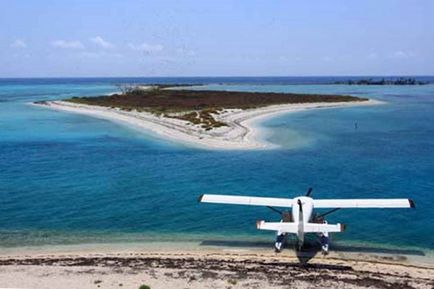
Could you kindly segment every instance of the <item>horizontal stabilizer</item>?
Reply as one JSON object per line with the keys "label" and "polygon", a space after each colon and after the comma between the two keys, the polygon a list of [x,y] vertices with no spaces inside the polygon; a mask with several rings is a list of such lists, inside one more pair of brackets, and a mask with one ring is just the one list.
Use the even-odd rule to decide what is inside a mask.
{"label": "horizontal stabilizer", "polygon": [[261,206],[287,207],[291,207],[293,201],[292,199],[280,198],[253,197],[247,196],[238,196],[222,195],[204,194],[199,197],[199,202],[209,203],[232,204],[242,205]]}
{"label": "horizontal stabilizer", "polygon": [[414,208],[414,202],[409,199],[321,199],[315,200],[314,198],[313,203],[314,208]]}
{"label": "horizontal stabilizer", "polygon": [[281,233],[296,233],[298,228],[296,224],[295,223],[281,222],[273,222],[257,221],[257,229],[263,230],[267,230],[278,231]]}
{"label": "horizontal stabilizer", "polygon": [[304,232],[307,233],[316,233],[335,232],[340,232],[344,231],[345,227],[343,224],[324,224],[310,223],[306,223],[308,224],[304,224]]}

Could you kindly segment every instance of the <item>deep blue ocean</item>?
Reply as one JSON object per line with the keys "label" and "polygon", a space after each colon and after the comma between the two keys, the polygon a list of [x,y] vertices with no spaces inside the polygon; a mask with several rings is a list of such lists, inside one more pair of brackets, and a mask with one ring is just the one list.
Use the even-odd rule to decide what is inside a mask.
{"label": "deep blue ocean", "polygon": [[[329,222],[346,223],[347,231],[333,236],[336,243],[369,246],[434,249],[434,84],[415,86],[357,86],[324,84],[348,78],[318,77],[264,78],[166,78],[0,79],[0,248],[31,245],[147,241],[153,240],[178,241],[236,240],[241,241],[258,240],[269,241],[271,249],[274,233],[257,231],[254,224],[258,218],[276,222],[280,217],[266,208],[197,204],[199,194],[208,193],[286,197],[301,195],[311,186],[313,198],[381,198],[410,197],[416,202],[416,209],[349,209],[337,211],[328,218]],[[28,103],[37,100],[51,100],[79,96],[99,95],[116,91],[116,83],[179,83],[208,84],[207,89],[255,91],[347,94],[383,100],[386,104],[375,106],[303,111],[274,118],[262,123],[266,139],[281,146],[277,149],[261,151],[212,151],[186,147],[109,121],[32,106]],[[434,80],[427,77],[421,80]]]}

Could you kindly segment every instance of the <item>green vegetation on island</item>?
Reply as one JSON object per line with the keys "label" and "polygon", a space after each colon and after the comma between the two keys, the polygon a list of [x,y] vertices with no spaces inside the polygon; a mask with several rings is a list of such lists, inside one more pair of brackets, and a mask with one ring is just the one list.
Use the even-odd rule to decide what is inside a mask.
{"label": "green vegetation on island", "polygon": [[102,106],[113,108],[118,108],[125,111],[149,112],[158,115],[185,120],[195,125],[199,125],[208,130],[226,125],[220,122],[214,117],[226,109],[245,109],[262,107],[272,105],[329,102],[368,101],[368,99],[345,95],[311,94],[278,93],[260,92],[211,91],[205,90],[198,90],[176,89],[177,85],[166,86],[155,85],[149,86],[137,86],[134,88],[123,89],[121,93],[92,97],[75,97],[65,100],[73,103]]}
{"label": "green vegetation on island", "polygon": [[371,78],[367,79],[353,80],[339,81],[333,83],[335,84],[358,85],[424,85],[428,83],[426,82],[420,81],[414,78],[410,78],[398,77],[400,78],[391,79],[387,79],[383,78],[379,79],[373,79]]}

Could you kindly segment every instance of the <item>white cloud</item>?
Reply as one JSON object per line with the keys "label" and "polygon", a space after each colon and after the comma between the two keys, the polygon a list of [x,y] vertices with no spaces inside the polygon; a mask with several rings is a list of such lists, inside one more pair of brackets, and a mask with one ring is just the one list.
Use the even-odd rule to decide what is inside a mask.
{"label": "white cloud", "polygon": [[20,39],[17,39],[13,42],[12,42],[10,46],[13,48],[26,48],[27,46],[27,45],[24,41]]}
{"label": "white cloud", "polygon": [[90,41],[91,41],[95,44],[101,47],[102,48],[106,49],[113,48],[114,46],[113,44],[105,40],[100,36],[97,36],[90,39]]}
{"label": "white cloud", "polygon": [[123,57],[123,55],[119,53],[112,53],[103,51],[99,52],[91,52],[83,51],[85,52],[80,52],[77,56],[81,58],[91,58],[96,59],[105,57],[114,58],[119,58]]}
{"label": "white cloud", "polygon": [[135,44],[130,43],[129,42],[128,47],[134,50],[146,53],[152,53],[162,51],[164,48],[164,46],[160,44],[153,44],[143,43],[135,45]]}
{"label": "white cloud", "polygon": [[411,58],[415,56],[415,53],[411,51],[403,51],[399,50],[401,51],[396,51],[389,55],[390,58],[402,59]]}
{"label": "white cloud", "polygon": [[53,47],[67,49],[83,49],[85,48],[83,44],[79,41],[71,40],[73,41],[61,40],[54,40],[56,41],[52,41],[51,44]]}

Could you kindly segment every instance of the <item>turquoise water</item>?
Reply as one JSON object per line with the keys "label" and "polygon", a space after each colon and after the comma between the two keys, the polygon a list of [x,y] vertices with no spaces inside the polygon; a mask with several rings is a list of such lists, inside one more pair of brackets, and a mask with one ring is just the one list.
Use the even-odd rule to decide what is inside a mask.
{"label": "turquoise water", "polygon": [[[278,220],[279,216],[265,208],[259,208],[198,204],[197,197],[202,193],[211,193],[291,197],[302,194],[312,186],[314,198],[376,198],[409,197],[415,200],[417,208],[413,210],[341,210],[330,216],[328,221],[347,223],[347,232],[335,235],[334,240],[340,242],[434,249],[434,211],[431,205],[434,200],[434,85],[414,86],[358,86],[305,84],[316,79],[293,80],[271,79],[199,79],[73,79],[35,80],[0,80],[0,247],[55,244],[157,240],[255,240],[274,241],[273,233],[256,231],[255,226],[256,219]],[[112,92],[116,82],[161,82],[227,83],[209,85],[208,89],[220,89],[253,91],[342,93],[373,98],[386,101],[385,105],[299,112],[267,120],[263,124],[268,140],[280,145],[280,149],[265,151],[206,151],[172,143],[118,124],[85,116],[53,111],[29,105],[30,101],[56,99],[79,95],[95,95]]]}

